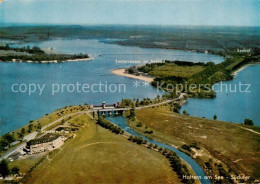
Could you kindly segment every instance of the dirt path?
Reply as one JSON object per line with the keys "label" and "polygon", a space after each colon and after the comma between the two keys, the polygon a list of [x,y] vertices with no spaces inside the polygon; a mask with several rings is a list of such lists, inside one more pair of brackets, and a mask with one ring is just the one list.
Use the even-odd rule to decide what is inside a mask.
{"label": "dirt path", "polygon": [[256,134],[260,135],[260,132],[257,132],[251,129],[239,126],[237,127],[241,127],[239,128],[249,131]]}

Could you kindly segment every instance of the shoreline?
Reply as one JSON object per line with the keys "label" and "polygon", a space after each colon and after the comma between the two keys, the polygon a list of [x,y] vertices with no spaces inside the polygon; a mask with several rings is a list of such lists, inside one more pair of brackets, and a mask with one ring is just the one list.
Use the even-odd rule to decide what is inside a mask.
{"label": "shoreline", "polygon": [[47,60],[39,61],[35,61],[29,60],[25,61],[21,60],[12,59],[12,61],[0,61],[0,62],[5,63],[12,63],[10,62],[17,63],[31,63],[42,64],[57,63],[73,62],[82,61],[87,61],[95,59],[92,57],[88,57],[90,58],[85,58],[73,59],[63,60],[65,61],[58,62],[58,60],[54,60],[46,61]]}
{"label": "shoreline", "polygon": [[115,75],[122,76],[135,79],[142,80],[147,82],[151,82],[155,79],[153,77],[143,76],[142,75],[138,76],[131,74],[125,73],[125,69],[127,68],[117,68],[119,69],[114,69],[110,72]]}
{"label": "shoreline", "polygon": [[238,73],[245,69],[249,66],[256,65],[260,64],[260,62],[255,62],[257,63],[250,63],[246,64],[243,66],[242,66],[236,70],[231,73],[231,75],[235,77]]}

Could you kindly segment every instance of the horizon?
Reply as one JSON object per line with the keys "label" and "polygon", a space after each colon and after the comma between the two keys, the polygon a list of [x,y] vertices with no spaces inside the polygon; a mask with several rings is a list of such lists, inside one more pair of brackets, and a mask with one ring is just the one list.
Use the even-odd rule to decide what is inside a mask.
{"label": "horizon", "polygon": [[88,27],[92,27],[90,26],[96,27],[94,26],[101,27],[107,27],[112,26],[110,27],[116,26],[135,27],[202,27],[219,27],[217,28],[223,27],[227,27],[234,28],[232,27],[243,28],[256,28],[260,27],[260,25],[219,25],[175,25],[177,24],[172,25],[168,25],[152,24],[97,24],[76,24],[70,23],[66,24],[52,23],[21,23],[12,22],[8,23],[4,23],[0,24],[0,27],[18,27],[29,26],[27,27],[34,26],[44,26],[48,27],[57,26],[71,26]]}

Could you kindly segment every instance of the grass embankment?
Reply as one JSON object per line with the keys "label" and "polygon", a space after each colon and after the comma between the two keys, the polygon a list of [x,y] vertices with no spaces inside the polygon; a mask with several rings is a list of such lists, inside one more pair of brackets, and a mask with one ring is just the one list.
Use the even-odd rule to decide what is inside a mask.
{"label": "grass embankment", "polygon": [[[171,169],[169,161],[161,154],[131,142],[122,136],[114,134],[98,125],[87,115],[84,114],[80,116],[79,121],[84,121],[84,124],[76,134],[75,138],[67,141],[62,148],[54,151],[37,167],[32,172],[26,182],[31,184],[36,183],[64,183],[68,184],[73,183],[180,183],[180,180],[175,173]],[[21,162],[27,163],[27,159],[15,161],[13,164],[19,164],[23,168],[23,163]]]}
{"label": "grass embankment", "polygon": [[251,181],[255,179],[260,179],[260,172],[259,168],[260,162],[260,157],[259,153],[260,149],[260,135],[256,132],[260,132],[258,128],[252,128],[256,133],[240,128],[242,127],[251,129],[251,127],[237,124],[211,120],[200,118],[186,116],[171,112],[169,106],[165,106],[161,107],[138,110],[136,112],[136,122],[130,122],[130,126],[136,130],[141,132],[150,137],[177,147],[183,151],[193,156],[204,169],[208,175],[219,175],[231,174],[236,175],[243,174],[250,177]]}

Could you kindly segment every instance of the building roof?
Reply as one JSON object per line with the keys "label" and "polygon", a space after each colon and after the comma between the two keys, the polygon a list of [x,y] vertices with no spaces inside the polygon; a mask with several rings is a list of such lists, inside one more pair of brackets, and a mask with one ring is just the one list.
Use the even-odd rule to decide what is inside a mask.
{"label": "building roof", "polygon": [[28,146],[39,144],[44,143],[50,142],[57,139],[59,136],[60,135],[54,134],[46,134],[46,135],[40,138],[31,140],[28,142],[27,143]]}

